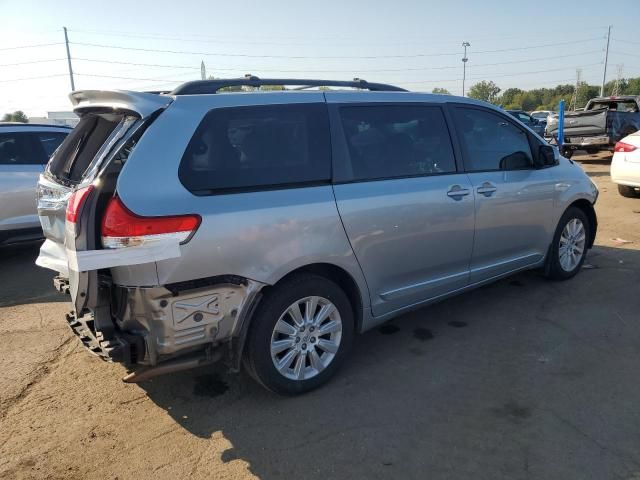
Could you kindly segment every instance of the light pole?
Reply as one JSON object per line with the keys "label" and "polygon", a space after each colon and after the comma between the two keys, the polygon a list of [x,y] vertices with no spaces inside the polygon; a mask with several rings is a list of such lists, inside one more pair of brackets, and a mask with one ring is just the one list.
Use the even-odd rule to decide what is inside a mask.
{"label": "light pole", "polygon": [[463,41],[462,45],[464,48],[464,55],[462,59],[463,65],[463,75],[462,94],[463,98],[465,96],[465,92],[466,70],[466,64],[468,60],[467,53],[467,47],[470,47],[471,45],[469,42]]}

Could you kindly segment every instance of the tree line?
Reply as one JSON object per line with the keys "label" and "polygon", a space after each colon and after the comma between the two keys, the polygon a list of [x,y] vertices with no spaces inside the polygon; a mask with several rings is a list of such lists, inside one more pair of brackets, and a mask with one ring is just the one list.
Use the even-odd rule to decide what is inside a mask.
{"label": "tree line", "polygon": [[2,122],[15,122],[26,123],[28,122],[28,118],[26,114],[19,110],[12,113],[6,113],[2,118]]}
{"label": "tree line", "polygon": [[[536,110],[557,110],[560,100],[565,100],[565,108],[568,110],[570,102],[576,91],[576,86],[569,84],[561,85],[551,88],[538,88],[530,90],[525,90],[517,88],[509,88],[503,91],[494,81],[480,81],[469,88],[468,97],[492,103],[507,109],[531,111]],[[575,102],[575,109],[583,108],[589,99],[600,96],[600,86],[590,85],[586,82],[581,82],[578,86]],[[640,95],[640,76],[635,78],[621,79],[618,86],[618,95]],[[616,80],[605,83],[604,96],[610,96],[614,92]],[[448,90],[441,88],[434,88],[432,93],[449,94]]]}

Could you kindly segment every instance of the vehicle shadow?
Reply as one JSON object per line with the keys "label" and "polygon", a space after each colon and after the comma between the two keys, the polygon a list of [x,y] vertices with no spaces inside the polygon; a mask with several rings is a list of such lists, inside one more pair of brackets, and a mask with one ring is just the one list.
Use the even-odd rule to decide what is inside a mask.
{"label": "vehicle shadow", "polygon": [[[138,386],[190,434],[205,439],[221,435],[233,445],[225,451],[206,450],[206,454],[226,462],[243,460],[258,478],[423,478],[426,470],[431,478],[529,478],[529,464],[536,463],[537,478],[607,478],[613,457],[604,462],[598,442],[584,442],[585,434],[599,418],[606,418],[605,429],[623,425],[630,436],[640,429],[640,418],[627,415],[625,405],[640,401],[640,389],[633,369],[621,369],[623,362],[640,360],[640,329],[634,321],[640,308],[640,295],[630,296],[628,289],[640,280],[640,251],[624,248],[595,247],[588,256],[585,270],[568,282],[549,282],[536,272],[525,272],[485,287],[405,315],[359,337],[347,364],[329,384],[306,395],[290,398],[268,393],[245,374],[228,375],[219,369],[206,368],[159,377]],[[580,468],[566,471],[566,451],[580,458]],[[612,434],[606,450],[616,451],[616,441],[631,441]]]}
{"label": "vehicle shadow", "polygon": [[39,267],[35,263],[42,241],[37,241],[18,245],[8,246],[0,248],[0,299],[0,307],[45,302],[69,302],[69,296],[58,293],[53,287],[52,280],[55,274],[53,271]]}
{"label": "vehicle shadow", "polygon": [[612,161],[613,155],[608,155],[605,157],[592,157],[582,156],[575,158],[575,157],[571,159],[577,162],[592,165],[610,165]]}

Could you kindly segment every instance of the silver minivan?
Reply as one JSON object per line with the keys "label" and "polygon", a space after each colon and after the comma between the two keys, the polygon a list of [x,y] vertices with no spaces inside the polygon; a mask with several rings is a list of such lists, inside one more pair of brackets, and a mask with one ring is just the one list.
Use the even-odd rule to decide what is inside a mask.
{"label": "silver minivan", "polygon": [[[551,279],[569,279],[579,271],[598,228],[593,206],[599,191],[582,170],[517,120],[492,105],[464,98],[407,92],[394,86],[364,82],[248,78],[189,82],[171,92],[79,91],[70,95],[80,122],[53,157],[39,181],[39,214],[46,236],[37,264],[58,271],[53,284],[71,295],[72,309],[66,321],[90,351],[109,361],[123,362],[131,371],[124,379],[133,383],[164,373],[224,360],[235,372],[242,366],[267,389],[286,394],[302,393],[325,383],[345,360],[356,335],[400,314],[527,269],[540,269]],[[265,85],[283,85],[284,91],[261,90]]]}
{"label": "silver minivan", "polygon": [[71,129],[63,126],[0,122],[0,246],[15,243],[42,239],[42,232],[38,218],[36,204],[36,190],[39,176],[43,171],[51,155],[62,142]]}

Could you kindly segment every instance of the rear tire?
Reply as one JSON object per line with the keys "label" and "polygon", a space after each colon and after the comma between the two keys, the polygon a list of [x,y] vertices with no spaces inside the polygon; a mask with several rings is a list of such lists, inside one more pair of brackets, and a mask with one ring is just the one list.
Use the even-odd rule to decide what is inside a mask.
{"label": "rear tire", "polygon": [[580,209],[576,207],[570,207],[563,214],[557,226],[545,265],[545,273],[548,278],[555,280],[565,280],[571,278],[577,274],[585,260],[591,227],[587,215]]}
{"label": "rear tire", "polygon": [[620,194],[621,195],[628,198],[636,198],[640,197],[640,192],[639,192],[633,187],[628,186],[624,185],[618,185],[618,190]]}
{"label": "rear tire", "polygon": [[337,372],[350,351],[355,331],[353,313],[348,297],[338,285],[323,277],[311,274],[297,274],[279,284],[263,298],[249,329],[244,361],[248,373],[266,388],[276,393],[287,395],[301,394],[317,388],[325,383]]}

